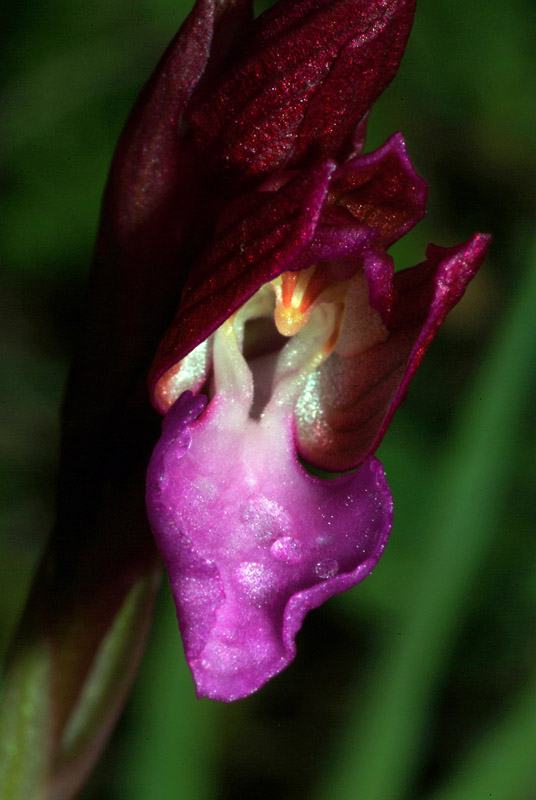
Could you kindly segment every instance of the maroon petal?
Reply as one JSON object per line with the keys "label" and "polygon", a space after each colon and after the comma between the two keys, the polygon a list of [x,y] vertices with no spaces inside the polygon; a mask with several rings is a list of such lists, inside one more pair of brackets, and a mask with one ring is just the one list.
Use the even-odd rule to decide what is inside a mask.
{"label": "maroon petal", "polygon": [[324,469],[345,470],[358,466],[377,448],[396,409],[404,398],[409,384],[437,330],[450,310],[461,298],[469,281],[473,278],[483,261],[490,242],[489,235],[476,234],[467,243],[449,249],[431,245],[427,251],[427,261],[413,268],[396,274],[394,281],[397,294],[394,307],[392,327],[387,340],[378,342],[363,352],[347,357],[333,353],[316,374],[314,382],[305,390],[309,392],[309,413],[297,416],[297,439],[301,456]]}
{"label": "maroon petal", "polygon": [[416,172],[408,155],[403,135],[397,132],[383,146],[371,153],[348,161],[339,168],[332,179],[329,201],[346,210],[358,221],[376,229],[378,233],[377,245],[387,249],[424,217],[428,190],[426,183]]}
{"label": "maroon petal", "polygon": [[345,280],[354,275],[358,266],[362,266],[369,285],[370,305],[381,314],[384,323],[390,327],[394,295],[394,269],[392,259],[384,250],[406,233],[424,216],[428,191],[426,183],[416,172],[408,156],[403,136],[398,132],[376,151],[350,160],[337,169],[331,180],[327,203],[322,213],[314,239],[295,264],[293,269],[305,268],[314,263],[339,260],[338,274],[333,273],[333,280]]}
{"label": "maroon petal", "polygon": [[312,243],[294,264],[293,269],[301,269],[322,261],[334,261],[354,256],[353,263],[348,259],[348,275],[343,269],[332,279],[345,280],[355,273],[358,265],[362,266],[369,282],[371,306],[380,312],[385,323],[389,325],[394,293],[393,280],[394,271],[392,260],[382,249],[390,246],[407,232],[424,216],[428,191],[427,184],[416,172],[410,160],[402,134],[396,133],[382,147],[369,154],[351,159],[336,170],[331,180],[327,203],[323,211]]}
{"label": "maroon petal", "polygon": [[150,373],[150,383],[153,387],[160,376],[212,333],[261,286],[291,267],[293,262],[312,240],[327,193],[330,176],[336,166],[331,162],[326,162],[313,169],[302,172],[275,192],[257,192],[252,195],[252,202],[235,205],[239,212],[231,214],[219,228],[218,233],[190,274],[177,315],[161,342]]}
{"label": "maroon petal", "polygon": [[233,183],[269,175],[284,166],[302,166],[313,159],[349,155],[359,147],[364,130],[355,131],[357,125],[397,72],[412,24],[415,2],[409,0],[285,0],[259,18],[248,44],[214,90],[206,93],[188,116],[200,158],[211,174],[224,173]]}
{"label": "maroon petal", "polygon": [[361,258],[368,250],[376,238],[376,232],[368,226],[354,223],[349,225],[347,220],[343,220],[343,224],[327,223],[321,219],[311,242],[293,263],[291,267],[292,271],[304,269],[316,264],[324,263],[326,277],[331,280],[347,280],[357,271],[360,261],[355,258]]}

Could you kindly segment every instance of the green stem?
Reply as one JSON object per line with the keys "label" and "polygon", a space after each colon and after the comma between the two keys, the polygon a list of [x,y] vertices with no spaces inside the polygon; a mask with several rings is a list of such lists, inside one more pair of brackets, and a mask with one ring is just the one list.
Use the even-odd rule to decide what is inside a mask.
{"label": "green stem", "polygon": [[[103,611],[102,604],[89,602],[71,610],[72,616],[61,624],[51,624],[37,598],[46,604],[45,595],[35,592],[5,678],[0,713],[0,797],[4,800],[67,800],[75,796],[94,764],[117,718],[136,672],[148,631],[159,573],[154,569],[133,584],[104,625],[105,633],[96,647],[87,649],[92,655],[85,671],[79,659],[72,657],[73,652],[85,652],[84,629],[94,626],[94,615]],[[64,697],[72,698],[69,707],[62,703]],[[71,664],[74,669],[66,670],[66,664]],[[79,668],[85,677],[81,682]]]}

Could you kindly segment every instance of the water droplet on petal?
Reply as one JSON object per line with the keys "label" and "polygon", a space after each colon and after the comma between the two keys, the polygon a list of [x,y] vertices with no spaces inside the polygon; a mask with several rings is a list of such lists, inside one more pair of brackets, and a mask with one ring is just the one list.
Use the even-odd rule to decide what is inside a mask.
{"label": "water droplet on petal", "polygon": [[303,559],[303,546],[301,542],[293,537],[285,536],[277,539],[272,545],[270,549],[271,554],[276,560],[291,564],[299,564]]}
{"label": "water droplet on petal", "polygon": [[317,563],[315,567],[315,573],[319,578],[324,579],[332,578],[338,573],[339,567],[337,560],[333,559],[326,559]]}

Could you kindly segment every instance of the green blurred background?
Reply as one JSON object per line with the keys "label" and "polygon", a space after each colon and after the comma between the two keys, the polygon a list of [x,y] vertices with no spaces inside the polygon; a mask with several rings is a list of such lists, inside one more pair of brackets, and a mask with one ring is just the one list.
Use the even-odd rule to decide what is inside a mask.
{"label": "green blurred background", "polygon": [[[395,499],[395,521],[391,542],[374,575],[359,587],[311,614],[298,638],[297,662],[255,696],[230,706],[195,700],[167,591],[163,592],[140,679],[104,758],[83,793],[84,800],[233,800],[239,798],[402,800],[536,800],[536,585],[534,392],[536,388],[535,79],[536,12],[532,0],[422,0],[401,72],[373,111],[367,149],[373,149],[395,130],[403,130],[415,163],[431,186],[428,218],[396,248],[399,266],[418,262],[428,241],[449,245],[467,238],[474,230],[493,231],[494,245],[485,267],[442,330],[380,450]],[[102,190],[115,142],[135,96],[188,9],[186,0],[89,0],[83,5],[64,0],[25,0],[6,9],[1,159],[0,414],[1,519],[0,570],[0,648],[3,655],[53,518],[59,406],[82,306]]]}

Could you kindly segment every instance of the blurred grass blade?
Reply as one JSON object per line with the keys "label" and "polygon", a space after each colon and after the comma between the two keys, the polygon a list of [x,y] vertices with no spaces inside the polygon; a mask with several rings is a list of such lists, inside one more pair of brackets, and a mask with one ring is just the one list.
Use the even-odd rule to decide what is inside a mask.
{"label": "blurred grass blade", "polygon": [[536,678],[520,696],[509,714],[487,734],[471,756],[452,779],[441,789],[430,797],[430,800],[470,800],[492,796],[493,800],[513,800],[513,798],[528,798],[533,796],[536,771]]}
{"label": "blurred grass blade", "polygon": [[50,682],[50,660],[45,640],[31,641],[27,646],[20,649],[16,657],[17,668],[10,674],[3,687],[2,707],[0,715],[0,797],[4,800],[35,800],[39,799],[38,788],[43,785],[48,767],[45,750],[41,746],[42,741],[51,741],[51,719],[49,711],[49,698],[44,689]]}
{"label": "blurred grass blade", "polygon": [[443,662],[456,635],[457,623],[495,533],[495,515],[503,499],[502,488],[515,453],[518,422],[529,388],[526,376],[536,359],[536,338],[534,334],[534,310],[536,306],[536,252],[532,252],[529,268],[477,378],[445,457],[438,466],[436,490],[425,504],[415,488],[415,503],[423,504],[422,520],[428,531],[430,550],[422,559],[421,580],[416,586],[409,619],[400,621],[401,636],[386,643],[389,652],[382,668],[376,671],[366,703],[361,696],[352,714],[342,750],[336,755],[323,795],[330,800],[354,799],[356,790],[365,800],[399,800],[404,797],[421,752],[426,724],[444,672]]}
{"label": "blurred grass blade", "polygon": [[53,777],[51,796],[55,799],[73,797],[93,766],[107,740],[130,689],[145,642],[152,616],[154,596],[159,580],[156,572],[137,582],[127,596],[109,631],[96,654],[91,672],[85,683],[77,703],[64,731]]}
{"label": "blurred grass blade", "polygon": [[148,653],[138,681],[130,711],[132,717],[125,748],[127,753],[119,783],[123,790],[122,800],[145,800],[157,794],[159,800],[176,800],[180,797],[204,800],[215,797],[215,775],[213,762],[215,745],[214,723],[219,707],[210,701],[196,699],[191,675],[184,658],[175,611],[169,588],[167,587],[156,616]]}
{"label": "blurred grass blade", "polygon": [[[49,625],[43,620],[26,629],[26,636],[20,636],[3,687],[2,704],[0,708],[0,797],[4,800],[66,800],[75,796],[94,764],[114,724],[132,682],[145,641],[152,613],[153,601],[158,574],[154,571],[135,583],[127,594],[95,654],[85,681],[57,741],[57,708],[58,664],[64,654],[81,643],[80,633],[91,620],[91,614],[76,617],[77,625],[66,626],[60,648]],[[65,672],[63,676],[68,682],[71,676]]]}

